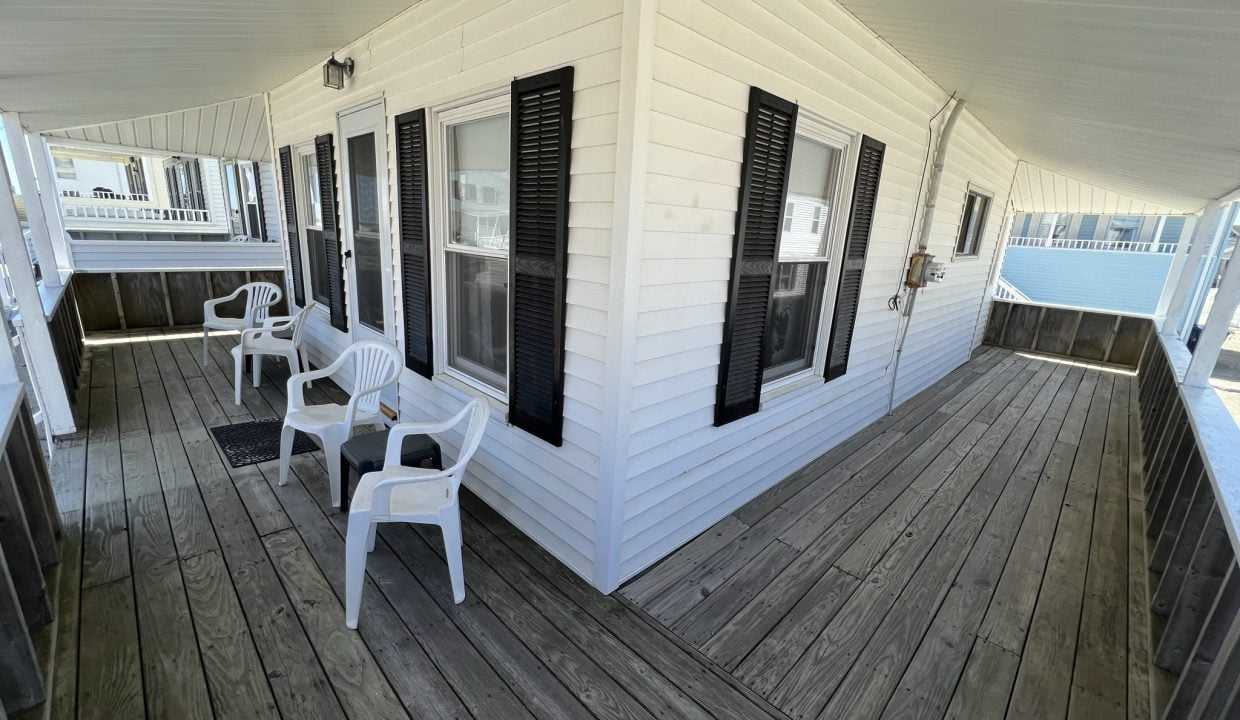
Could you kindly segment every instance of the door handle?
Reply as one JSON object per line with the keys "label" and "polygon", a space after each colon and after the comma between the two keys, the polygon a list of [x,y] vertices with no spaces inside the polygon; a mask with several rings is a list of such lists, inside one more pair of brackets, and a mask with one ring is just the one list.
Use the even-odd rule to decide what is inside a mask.
{"label": "door handle", "polygon": [[352,258],[352,250],[350,249],[346,249],[343,253],[343,257],[346,261]]}

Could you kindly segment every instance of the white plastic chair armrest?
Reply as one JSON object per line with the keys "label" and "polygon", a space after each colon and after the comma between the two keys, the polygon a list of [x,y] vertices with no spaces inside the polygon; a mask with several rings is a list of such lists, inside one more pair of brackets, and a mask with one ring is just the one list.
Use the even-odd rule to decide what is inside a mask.
{"label": "white plastic chair armrest", "polygon": [[385,467],[396,467],[400,461],[402,447],[404,439],[410,435],[419,434],[433,435],[444,432],[458,424],[452,420],[433,423],[403,423],[395,425],[390,428],[385,453]]}
{"label": "white plastic chair armrest", "polygon": [[293,410],[305,407],[304,394],[304,386],[307,382],[327,377],[334,373],[336,369],[336,362],[323,369],[294,374],[287,379],[286,392],[288,400],[288,410]]}
{"label": "white plastic chair armrest", "polygon": [[204,302],[204,313],[206,321],[216,320],[220,319],[215,312],[215,306],[234,299],[238,297],[244,288],[239,287],[228,295],[218,298],[210,299]]}
{"label": "white plastic chair armrest", "polygon": [[261,328],[255,329],[267,329],[275,331],[279,331],[291,326],[296,318],[293,316],[270,316],[264,320]]}

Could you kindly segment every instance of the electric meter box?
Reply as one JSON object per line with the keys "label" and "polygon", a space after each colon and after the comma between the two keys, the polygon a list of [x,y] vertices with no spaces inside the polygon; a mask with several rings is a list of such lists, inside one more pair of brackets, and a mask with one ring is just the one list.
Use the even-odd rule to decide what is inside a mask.
{"label": "electric meter box", "polygon": [[908,273],[906,280],[906,286],[912,288],[924,288],[931,282],[938,283],[944,279],[946,268],[945,264],[934,261],[934,256],[924,252],[918,252],[911,256]]}

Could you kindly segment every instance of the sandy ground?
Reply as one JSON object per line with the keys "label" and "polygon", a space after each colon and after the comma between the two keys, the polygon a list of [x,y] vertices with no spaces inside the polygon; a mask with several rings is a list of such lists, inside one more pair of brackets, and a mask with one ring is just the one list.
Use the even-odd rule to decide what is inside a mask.
{"label": "sandy ground", "polygon": [[1233,329],[1224,343],[1212,376],[1212,383],[1237,422],[1240,426],[1240,330]]}

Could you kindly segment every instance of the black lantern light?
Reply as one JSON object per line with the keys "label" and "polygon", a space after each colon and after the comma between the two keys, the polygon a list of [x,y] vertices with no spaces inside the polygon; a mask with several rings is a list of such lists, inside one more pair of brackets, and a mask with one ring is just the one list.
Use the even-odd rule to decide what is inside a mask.
{"label": "black lantern light", "polygon": [[350,58],[346,58],[343,62],[336,60],[333,53],[331,57],[323,66],[323,84],[325,87],[338,90],[344,88],[344,81],[346,77],[350,77],[353,73],[354,67],[354,61]]}

